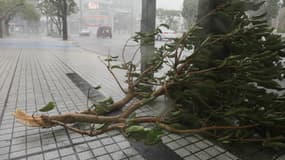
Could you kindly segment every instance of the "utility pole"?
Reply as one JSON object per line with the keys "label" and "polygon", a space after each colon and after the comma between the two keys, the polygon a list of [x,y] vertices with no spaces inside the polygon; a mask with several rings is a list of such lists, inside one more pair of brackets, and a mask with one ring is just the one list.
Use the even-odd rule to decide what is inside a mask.
{"label": "utility pole", "polygon": [[79,0],[79,8],[80,12],[79,10],[80,15],[79,24],[79,31],[83,30],[82,29],[82,22],[83,24],[82,19],[82,15],[83,17],[82,13],[83,15],[82,10],[82,0]]}
{"label": "utility pole", "polygon": [[[155,31],[155,27],[156,9],[156,0],[142,0],[142,8],[141,27],[141,32],[148,33],[152,33]],[[151,64],[151,59],[153,56],[155,48],[154,49],[155,39],[153,36],[153,40],[149,43],[145,44],[144,42],[141,42],[141,72],[142,72],[148,68]]]}

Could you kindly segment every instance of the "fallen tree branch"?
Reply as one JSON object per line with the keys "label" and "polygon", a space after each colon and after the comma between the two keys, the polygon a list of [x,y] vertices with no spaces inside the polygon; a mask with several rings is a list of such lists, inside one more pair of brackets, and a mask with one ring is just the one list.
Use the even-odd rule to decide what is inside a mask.
{"label": "fallen tree branch", "polygon": [[258,126],[259,125],[252,125],[236,126],[215,126],[205,127],[194,129],[177,129],[168,125],[162,123],[158,123],[159,126],[164,129],[168,131],[173,133],[186,134],[186,133],[191,134],[201,133],[209,131],[218,130],[228,130],[241,129],[245,129],[254,128]]}

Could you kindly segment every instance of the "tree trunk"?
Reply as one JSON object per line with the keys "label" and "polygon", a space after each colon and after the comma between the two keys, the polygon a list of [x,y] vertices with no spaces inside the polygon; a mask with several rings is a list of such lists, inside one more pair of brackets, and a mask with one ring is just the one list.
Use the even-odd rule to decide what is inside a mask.
{"label": "tree trunk", "polygon": [[63,0],[63,9],[61,10],[63,10],[62,14],[63,12],[62,17],[62,32],[63,40],[68,40],[68,33],[67,18],[67,4],[66,0]]}
{"label": "tree trunk", "polygon": [[4,20],[0,19],[0,38],[3,38],[4,37],[3,30],[4,29],[3,25],[3,21]]}
{"label": "tree trunk", "polygon": [[9,36],[10,35],[9,28],[9,22],[5,21],[4,24],[4,32],[6,36]]}

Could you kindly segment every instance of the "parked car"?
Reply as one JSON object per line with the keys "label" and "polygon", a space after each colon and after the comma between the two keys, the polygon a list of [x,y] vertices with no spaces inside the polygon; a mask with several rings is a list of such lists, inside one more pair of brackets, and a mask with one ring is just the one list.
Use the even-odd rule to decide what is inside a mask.
{"label": "parked car", "polygon": [[109,26],[100,26],[97,31],[97,38],[112,38],[112,28]]}
{"label": "parked car", "polygon": [[179,35],[174,31],[162,26],[163,27],[159,27],[159,28],[161,31],[162,32],[156,35],[156,40],[160,41],[165,40],[174,39],[178,37]]}
{"label": "parked car", "polygon": [[82,29],[79,34],[81,36],[90,36],[91,35],[91,31],[88,29]]}

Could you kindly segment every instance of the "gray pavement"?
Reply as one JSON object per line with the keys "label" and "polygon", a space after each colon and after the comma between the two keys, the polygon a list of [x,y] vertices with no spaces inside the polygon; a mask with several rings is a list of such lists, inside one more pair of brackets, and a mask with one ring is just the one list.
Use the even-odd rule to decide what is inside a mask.
{"label": "gray pavement", "polygon": [[[100,56],[75,46],[73,42],[62,42],[57,40],[46,38],[41,38],[25,37],[20,39],[14,38],[0,40],[0,111],[1,115],[0,120],[0,160],[13,159],[30,160],[69,159],[81,160],[90,159],[107,160],[132,159],[136,160],[147,159],[143,152],[138,151],[132,144],[132,143],[117,131],[110,132],[94,137],[87,137],[66,130],[61,127],[57,127],[49,129],[34,128],[26,127],[15,121],[11,114],[16,108],[20,108],[30,114],[50,101],[55,101],[58,106],[56,110],[49,112],[49,114],[60,114],[65,112],[78,111],[86,108],[86,95],[68,78],[67,73],[76,73],[93,86],[102,85],[101,91],[106,97],[111,96],[115,99],[120,99],[123,95],[106,69],[100,61]],[[182,159],[189,160],[234,160],[239,159],[234,155],[209,141],[197,135],[177,135],[167,133],[162,139],[164,144]],[[156,113],[152,107],[147,106],[137,111],[139,115],[150,115]],[[124,73],[121,71],[116,73],[121,81]]]}

